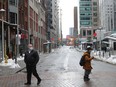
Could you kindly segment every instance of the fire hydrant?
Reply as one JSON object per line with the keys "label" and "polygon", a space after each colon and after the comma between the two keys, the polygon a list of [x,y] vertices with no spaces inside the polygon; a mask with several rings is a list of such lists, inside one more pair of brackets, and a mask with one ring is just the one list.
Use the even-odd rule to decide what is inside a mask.
{"label": "fire hydrant", "polygon": [[8,57],[9,56],[5,55],[5,63],[8,63]]}

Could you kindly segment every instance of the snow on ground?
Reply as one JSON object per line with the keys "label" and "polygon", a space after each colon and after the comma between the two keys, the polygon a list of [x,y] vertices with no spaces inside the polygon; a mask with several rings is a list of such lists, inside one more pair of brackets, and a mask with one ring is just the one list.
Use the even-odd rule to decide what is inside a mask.
{"label": "snow on ground", "polygon": [[[111,55],[109,58],[109,55],[103,57],[103,55],[101,55],[100,56],[99,51],[94,52],[93,50],[92,53],[93,55],[96,59],[106,62],[113,64],[116,64],[116,55]],[[103,54],[103,52],[100,53]]]}
{"label": "snow on ground", "polygon": [[[7,62],[9,63],[5,63],[5,60],[0,63],[0,66],[8,66],[10,68],[20,68],[19,64],[17,63],[15,63],[15,58],[14,60],[12,59],[8,59]],[[17,58],[17,61],[24,60],[24,57],[21,57],[21,56]]]}

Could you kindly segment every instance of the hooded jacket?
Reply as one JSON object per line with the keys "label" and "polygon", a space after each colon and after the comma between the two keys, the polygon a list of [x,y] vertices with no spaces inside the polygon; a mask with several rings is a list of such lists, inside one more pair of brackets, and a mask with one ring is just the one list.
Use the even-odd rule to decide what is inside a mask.
{"label": "hooded jacket", "polygon": [[90,70],[92,69],[91,62],[91,60],[94,58],[91,58],[89,53],[87,52],[85,52],[84,55],[85,61],[85,65],[84,63],[83,69]]}

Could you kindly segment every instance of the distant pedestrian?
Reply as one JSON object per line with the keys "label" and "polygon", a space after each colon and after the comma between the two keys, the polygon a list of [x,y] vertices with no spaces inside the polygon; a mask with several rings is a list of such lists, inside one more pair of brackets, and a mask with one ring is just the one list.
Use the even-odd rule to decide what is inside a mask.
{"label": "distant pedestrian", "polygon": [[83,66],[84,71],[85,69],[84,76],[84,81],[89,81],[90,80],[89,75],[90,74],[92,69],[91,62],[91,60],[95,57],[91,57],[90,54],[92,49],[89,45],[87,48],[87,51],[84,53],[85,63]]}
{"label": "distant pedestrian", "polygon": [[105,45],[104,51],[105,49],[105,54],[107,51],[107,47]]}
{"label": "distant pedestrian", "polygon": [[37,85],[39,85],[41,81],[41,80],[37,72],[36,67],[37,64],[39,60],[39,56],[36,50],[34,50],[32,44],[28,44],[28,49],[25,53],[24,61],[26,65],[27,73],[27,83],[26,81],[25,85],[31,85],[31,82],[32,72],[33,74],[37,79]]}

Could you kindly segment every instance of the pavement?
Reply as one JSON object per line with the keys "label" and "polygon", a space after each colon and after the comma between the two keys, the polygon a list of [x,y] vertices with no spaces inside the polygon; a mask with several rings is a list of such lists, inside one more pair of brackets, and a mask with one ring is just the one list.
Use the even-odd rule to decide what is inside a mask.
{"label": "pavement", "polygon": [[[8,76],[8,75],[13,75],[20,72],[20,71],[25,70],[25,64],[23,60],[20,60],[17,63],[20,66],[20,68],[10,68],[8,66],[0,66],[0,76]],[[49,55],[50,53],[40,53],[40,55],[39,54],[40,58],[44,58]],[[102,55],[102,60],[104,60],[104,58],[106,59],[108,59],[108,56],[109,56],[109,52],[107,52],[104,54],[104,58],[103,58],[103,55]],[[95,56],[97,59],[101,60],[99,57],[99,54],[97,54]],[[80,49],[76,48],[77,51],[84,52],[84,50],[80,50]],[[114,53],[116,53],[116,51]],[[52,52],[51,52],[52,53]],[[95,52],[94,52],[95,53]],[[107,62],[108,62],[108,61]]]}
{"label": "pavement", "polygon": [[[25,66],[26,66],[23,59],[20,60],[20,58],[18,62],[17,60],[17,64],[21,67],[12,68],[11,69],[9,65],[7,65],[7,62],[5,66],[0,66],[0,76],[6,76],[13,75],[17,73],[18,73],[23,70],[24,71],[25,70]],[[40,56],[40,58],[44,58],[46,56],[50,54],[48,53],[42,53],[38,56]],[[21,56],[21,58],[22,58],[22,57]],[[15,60],[14,59],[14,61],[15,61]]]}
{"label": "pavement", "polygon": [[[21,67],[14,68],[10,68],[9,65],[8,67],[6,63],[6,66],[1,66],[1,62],[0,65],[0,87],[29,87],[31,86],[25,86],[24,84],[26,81],[26,69],[24,68],[25,66],[24,60],[20,59],[22,60],[17,61],[17,64]],[[54,50],[50,53],[40,53],[40,55],[39,53],[40,59],[44,60],[42,59],[44,58],[53,53],[54,53],[55,50]],[[32,82],[31,87],[40,87],[41,86],[37,86],[37,82],[36,77],[35,79],[33,75],[32,77]],[[39,66],[39,65],[42,61],[40,61],[37,66]],[[39,73],[38,73],[39,75],[41,74]],[[46,87],[48,86],[43,86]]]}
{"label": "pavement", "polygon": [[[40,69],[41,73],[39,71],[40,78],[41,76],[43,81],[44,80],[43,82],[42,80],[41,87],[102,87],[100,86],[98,86],[94,83],[98,82],[97,83],[100,84],[99,82],[102,81],[97,81],[98,77],[96,76],[95,76],[97,79],[94,79],[88,83],[83,82],[83,80],[80,74],[76,74],[80,72],[73,71],[75,72],[73,72],[72,73],[73,67],[75,71],[74,65],[75,66],[77,67],[74,62],[77,60],[72,59],[74,60],[71,60],[72,65],[73,65],[71,69],[72,70],[68,72],[61,68],[60,72],[57,70],[55,73],[53,68],[53,73],[47,69],[46,69],[47,68],[49,68],[50,66],[46,66],[46,68],[44,69],[46,71],[42,72],[41,69],[43,70],[41,66],[37,67]],[[0,87],[29,87],[31,86],[25,86],[24,84],[26,80],[25,68],[23,71],[23,73],[21,72],[16,73],[16,72],[21,70],[21,69],[25,67],[25,64],[23,60],[19,60],[21,61],[18,61],[18,63],[20,66],[20,68],[10,68],[7,66],[0,66]],[[47,56],[48,56],[53,53],[41,53],[40,56],[41,59],[46,58],[47,60]],[[34,78],[32,78],[32,83],[31,87],[40,87],[36,85],[36,79]],[[110,84],[110,87],[115,87],[114,85]],[[103,87],[109,87],[109,84],[108,86],[101,86]],[[43,63],[42,62],[41,60],[39,64]],[[56,86],[54,86],[52,85],[56,84]],[[102,80],[105,80],[103,76],[103,79]],[[53,66],[55,65],[51,65],[51,66],[52,67]],[[77,50],[81,51],[78,49],[77,49]],[[65,73],[62,72],[66,71],[65,72]],[[52,70],[52,68],[50,69]],[[114,73],[113,75],[115,75]],[[79,67],[78,68],[79,70]],[[98,76],[98,73],[97,74]],[[78,78],[80,79],[77,79]]]}

